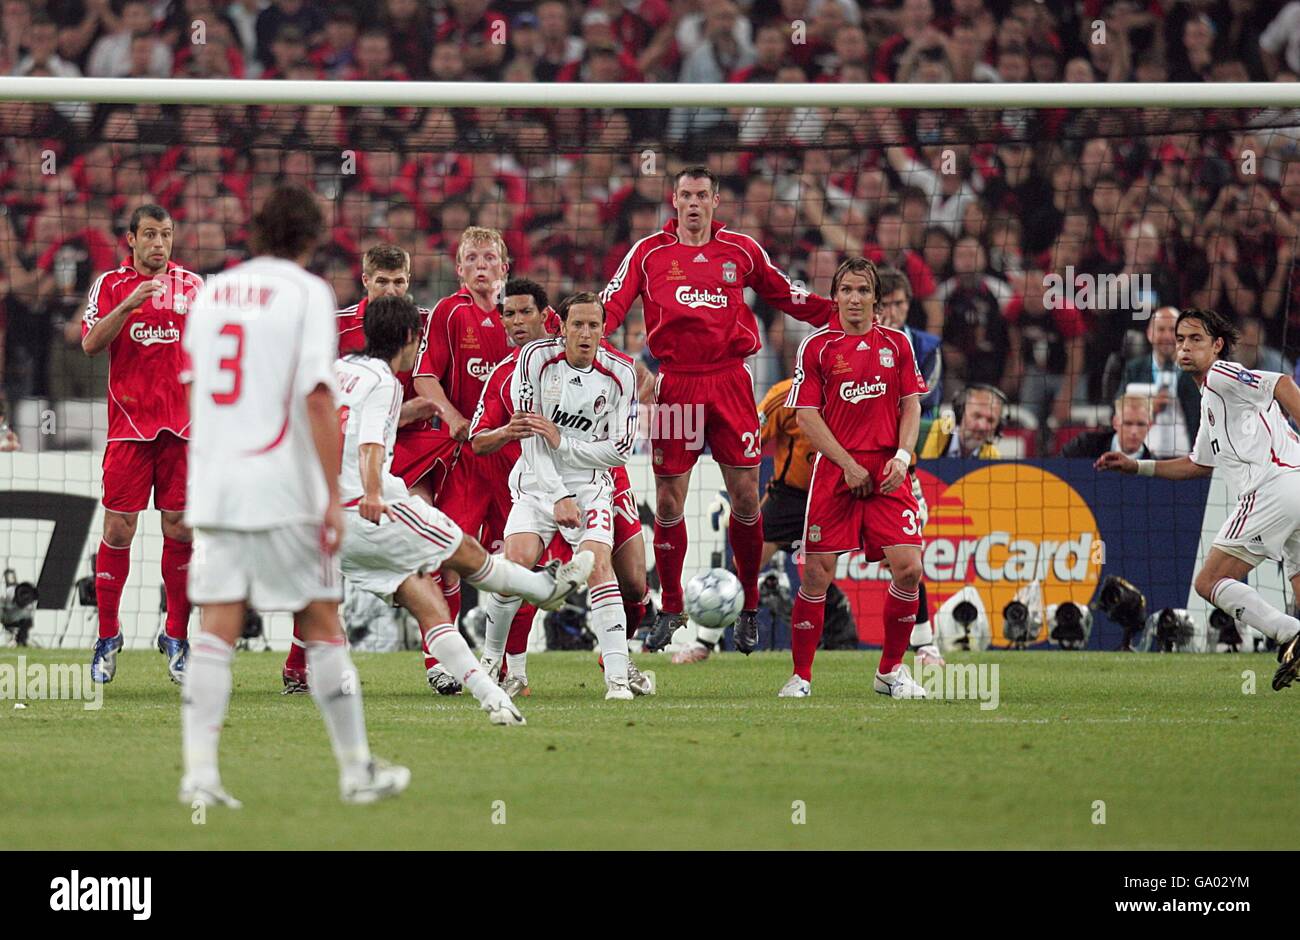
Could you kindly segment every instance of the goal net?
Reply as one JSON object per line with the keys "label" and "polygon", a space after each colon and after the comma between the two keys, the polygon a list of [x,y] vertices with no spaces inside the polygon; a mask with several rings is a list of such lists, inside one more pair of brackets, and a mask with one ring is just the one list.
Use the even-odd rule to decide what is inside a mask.
{"label": "goal net", "polygon": [[[175,221],[174,260],[206,277],[247,258],[250,214],[277,183],[300,183],[318,195],[331,231],[312,263],[345,308],[362,298],[361,257],[372,244],[391,241],[411,254],[411,296],[427,308],[459,287],[454,257],[461,231],[474,224],[501,231],[511,256],[511,274],[538,281],[555,304],[574,290],[602,290],[633,245],[675,217],[670,197],[678,170],[703,163],[720,179],[717,220],[756,239],[796,284],[826,296],[839,261],[862,253],[889,269],[901,302],[878,312],[909,332],[931,392],[923,401],[919,474],[929,506],[924,576],[935,621],[963,589],[979,596],[991,643],[1004,646],[1005,606],[1019,597],[1037,618],[1028,640],[1047,641],[1056,604],[1095,602],[1108,575],[1123,575],[1147,597],[1147,609],[1192,608],[1200,647],[1214,649],[1217,634],[1190,588],[1194,566],[1234,505],[1219,479],[1181,484],[1094,474],[1090,461],[1102,449],[1144,447],[1162,457],[1188,453],[1196,434],[1198,394],[1172,360],[1172,308],[1209,307],[1228,315],[1242,333],[1234,358],[1249,369],[1292,373],[1300,347],[1300,284],[1293,261],[1300,218],[1300,109],[1248,107],[1004,107],[727,106],[655,108],[521,106],[504,93],[490,106],[179,103],[0,102],[0,295],[5,429],[0,471],[0,554],[9,580],[39,587],[33,641],[86,647],[96,634],[91,561],[102,533],[100,466],[107,435],[108,357],[83,353],[80,326],[92,282],[127,257],[126,222],[139,204],[160,203]],[[161,625],[159,514],[142,512],[120,614],[128,646],[148,646]],[[695,467],[686,508],[690,545],[684,578],[729,562],[723,474],[707,452]],[[750,359],[756,407],[791,374],[800,343],[813,328],[748,290],[763,349]],[[876,642],[887,572],[857,552],[840,558],[839,578],[862,642]],[[628,466],[641,510],[653,586],[654,461],[644,438]],[[612,340],[653,371],[658,367],[638,305]],[[761,478],[806,487],[807,467],[790,466],[789,450],[766,440]],[[1251,576],[1279,606],[1291,600],[1280,571],[1270,563]],[[1115,648],[1122,630],[1099,611],[1089,646]],[[764,617],[765,642],[780,646],[789,636],[779,614]],[[797,543],[775,556],[772,567],[797,580]],[[288,619],[268,620],[273,645],[288,643]],[[763,437],[775,436],[783,418],[770,409]]]}

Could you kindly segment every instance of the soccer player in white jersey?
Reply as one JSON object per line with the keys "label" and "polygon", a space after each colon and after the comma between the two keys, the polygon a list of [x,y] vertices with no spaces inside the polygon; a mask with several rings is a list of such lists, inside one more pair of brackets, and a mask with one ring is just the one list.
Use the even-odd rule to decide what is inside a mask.
{"label": "soccer player in white jersey", "polygon": [[366,734],[360,686],[337,615],[341,594],[338,551],[345,524],[339,500],[339,427],[335,405],[336,299],[326,282],[304,270],[325,228],[314,196],[297,186],[274,190],[252,220],[253,259],[207,281],[188,316],[183,345],[189,361],[191,424],[186,521],[196,533],[188,587],[190,600],[202,607],[201,631],[193,644],[182,697],[183,764],[180,801],[241,806],[223,787],[218,767],[218,743],[232,688],[231,663],[247,609],[292,611],[306,643],[314,699],[321,710],[339,767],[341,798],[348,803],[368,803],[400,793],[409,784],[410,770],[373,759]]}
{"label": "soccer player in white jersey", "polygon": [[1219,312],[1190,308],[1180,313],[1176,325],[1177,365],[1195,379],[1201,391],[1201,423],[1190,455],[1168,460],[1137,460],[1111,450],[1096,461],[1096,468],[1178,480],[1212,475],[1215,467],[1222,469],[1230,490],[1237,491],[1237,507],[1218,532],[1194,584],[1198,594],[1223,611],[1277,641],[1279,666],[1272,683],[1275,691],[1291,685],[1300,666],[1300,622],[1267,604],[1258,592],[1242,580],[1265,559],[1281,561],[1295,591],[1300,595],[1300,437],[1287,425],[1287,416],[1300,423],[1300,388],[1290,376],[1275,372],[1253,371],[1227,359],[1238,336],[1235,329]]}
{"label": "soccer player in white jersey", "polygon": [[[637,422],[635,369],[629,357],[601,345],[605,322],[604,308],[595,292],[571,294],[558,308],[562,335],[530,342],[520,351],[511,390],[519,428],[527,434],[520,439],[521,455],[509,477],[513,505],[505,527],[505,557],[531,567],[558,530],[575,550],[592,551],[596,563],[589,580],[590,622],[603,656],[608,699],[627,700],[635,695],[629,680],[627,636],[621,595],[612,566],[614,483],[609,469],[626,464],[634,442]],[[486,599],[487,633],[482,664],[490,674],[497,674],[518,600],[493,593]]]}
{"label": "soccer player in white jersey", "polygon": [[364,317],[365,348],[339,360],[336,366],[343,442],[340,488],[345,520],[342,560],[342,575],[356,586],[397,602],[417,619],[427,655],[434,655],[478,700],[494,725],[521,725],[525,722],[508,695],[479,665],[451,619],[449,608],[436,583],[421,572],[449,568],[480,590],[516,594],[545,609],[558,609],[569,593],[585,584],[595,561],[589,551],[546,573],[529,571],[505,559],[493,557],[443,513],[411,493],[391,469],[403,395],[396,374],[412,368],[423,328],[417,307],[407,298],[385,297],[370,303]]}

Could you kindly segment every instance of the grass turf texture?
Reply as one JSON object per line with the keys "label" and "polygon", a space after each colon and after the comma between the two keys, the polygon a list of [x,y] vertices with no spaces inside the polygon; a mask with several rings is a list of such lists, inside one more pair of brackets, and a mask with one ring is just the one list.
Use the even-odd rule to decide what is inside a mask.
{"label": "grass turf texture", "polygon": [[[395,802],[348,808],[338,801],[335,769],[321,720],[310,697],[280,697],[280,653],[238,653],[230,714],[222,740],[223,780],[245,809],[209,808],[201,826],[175,798],[180,772],[179,691],[166,680],[161,655],[123,652],[101,711],[84,711],[80,702],[30,701],[24,711],[0,703],[0,779],[7,781],[0,849],[719,848],[1293,848],[1298,828],[1282,808],[1294,798],[1297,766],[1292,744],[1300,688],[1271,692],[1272,656],[1000,653],[954,659],[1000,664],[1000,706],[981,711],[977,701],[892,702],[869,688],[878,653],[819,653],[812,699],[777,699],[775,693],[790,673],[788,654],[722,655],[698,665],[672,666],[666,656],[639,655],[640,665],[657,670],[661,693],[654,699],[607,703],[593,654],[539,654],[529,660],[534,695],[522,701],[527,728],[494,728],[468,695],[446,699],[428,691],[417,654],[357,655],[370,734],[375,753],[413,769],[412,787]],[[90,654],[28,650],[28,662],[83,662]],[[620,812],[610,819],[597,808],[617,794]],[[1256,694],[1243,694],[1243,670],[1255,671]],[[1105,825],[1093,824],[1096,800],[1105,801]],[[796,799],[806,807],[806,823],[792,823]],[[494,824],[494,801],[504,801],[505,824]],[[8,649],[0,663],[16,665],[17,651]]]}

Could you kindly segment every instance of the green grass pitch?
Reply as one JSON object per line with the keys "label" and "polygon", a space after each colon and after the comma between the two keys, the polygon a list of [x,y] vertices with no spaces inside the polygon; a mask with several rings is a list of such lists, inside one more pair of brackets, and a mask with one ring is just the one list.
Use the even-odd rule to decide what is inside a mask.
{"label": "green grass pitch", "polygon": [[[469,695],[445,699],[428,692],[417,654],[357,655],[374,752],[413,769],[412,786],[397,800],[365,808],[341,805],[324,729],[311,698],[279,696],[281,654],[240,652],[222,753],[224,783],[246,805],[239,811],[210,808],[202,825],[176,799],[180,760],[178,690],[165,680],[163,659],[154,652],[127,652],[99,712],[65,701],[0,702],[0,779],[6,781],[0,849],[649,849],[1190,848],[1291,849],[1297,842],[1292,806],[1298,779],[1294,739],[1300,687],[1275,694],[1268,685],[1276,664],[1271,656],[995,653],[958,660],[999,664],[999,708],[981,711],[978,701],[895,702],[873,693],[869,683],[879,653],[822,653],[817,658],[813,698],[783,701],[774,695],[790,672],[788,654],[721,655],[699,665],[672,666],[664,655],[636,657],[658,673],[660,694],[655,698],[607,704],[593,654],[538,654],[529,661],[534,694],[521,702],[530,725],[512,730],[490,726]],[[28,662],[83,662],[89,654],[27,650]],[[0,650],[0,664],[16,662],[18,650]],[[1248,669],[1256,675],[1254,695],[1243,691]]]}

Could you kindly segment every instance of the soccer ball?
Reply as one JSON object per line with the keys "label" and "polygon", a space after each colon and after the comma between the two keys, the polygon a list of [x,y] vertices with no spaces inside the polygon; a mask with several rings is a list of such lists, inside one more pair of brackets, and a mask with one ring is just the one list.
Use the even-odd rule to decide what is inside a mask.
{"label": "soccer ball", "polygon": [[724,628],[733,624],[737,619],[743,607],[743,589],[737,577],[727,570],[716,568],[693,577],[686,587],[684,597],[685,610],[693,622],[705,628]]}

